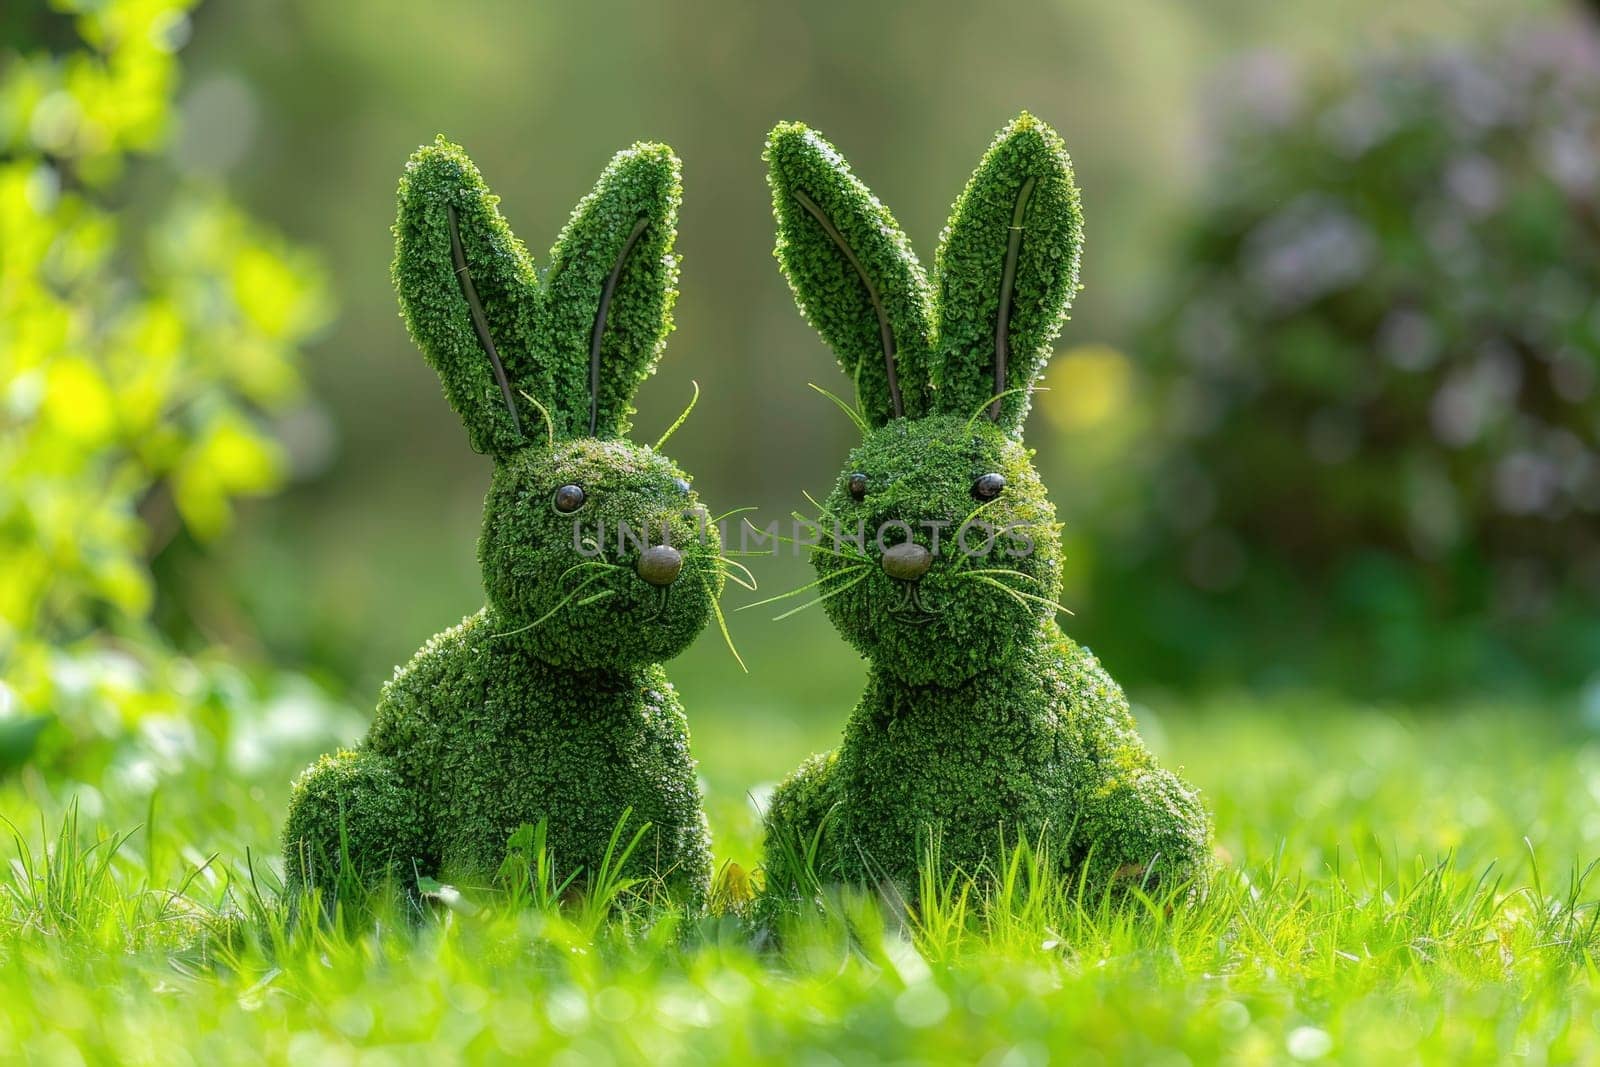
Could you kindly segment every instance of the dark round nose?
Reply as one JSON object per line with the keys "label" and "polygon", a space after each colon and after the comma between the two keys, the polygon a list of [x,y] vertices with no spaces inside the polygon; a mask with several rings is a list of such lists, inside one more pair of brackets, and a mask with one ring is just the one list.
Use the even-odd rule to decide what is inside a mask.
{"label": "dark round nose", "polygon": [[640,553],[635,567],[637,575],[650,584],[663,588],[673,583],[681,571],[683,560],[680,551],[668,544],[648,547]]}
{"label": "dark round nose", "polygon": [[909,581],[918,580],[929,571],[932,561],[932,556],[929,550],[912,542],[906,542],[894,546],[884,551],[881,560],[882,569],[893,578]]}

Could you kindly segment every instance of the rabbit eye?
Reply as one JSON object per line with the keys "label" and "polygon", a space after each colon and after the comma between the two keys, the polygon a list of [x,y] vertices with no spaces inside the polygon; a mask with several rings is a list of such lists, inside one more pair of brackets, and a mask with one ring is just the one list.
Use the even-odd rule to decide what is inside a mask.
{"label": "rabbit eye", "polygon": [[554,495],[553,502],[555,507],[559,512],[570,513],[581,507],[585,501],[586,495],[583,489],[575,484],[568,484],[557,489]]}
{"label": "rabbit eye", "polygon": [[978,500],[987,502],[996,499],[1006,486],[1006,480],[1003,475],[991,472],[982,475],[973,483],[972,494]]}
{"label": "rabbit eye", "polygon": [[864,473],[857,472],[850,475],[847,482],[848,491],[854,500],[859,501],[863,500],[867,490],[868,478]]}

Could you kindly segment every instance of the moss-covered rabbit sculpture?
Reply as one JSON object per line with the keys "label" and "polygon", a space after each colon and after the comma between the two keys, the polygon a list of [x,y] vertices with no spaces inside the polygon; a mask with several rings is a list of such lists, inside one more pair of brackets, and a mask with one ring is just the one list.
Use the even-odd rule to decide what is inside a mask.
{"label": "moss-covered rabbit sculpture", "polygon": [[656,450],[626,440],[634,391],[653,368],[670,327],[677,272],[673,248],[680,187],[678,161],[664,145],[638,144],[618,154],[573,213],[541,278],[467,155],[442,139],[412,156],[400,184],[393,279],[412,336],[439,377],[476,450],[495,458],[478,549],[488,606],[430,640],[384,688],[370,732],[360,747],[321,758],[295,781],[284,838],[288,888],[327,887],[341,874],[412,882],[415,874],[493,874],[518,826],[547,819],[547,841],[559,869],[595,871],[625,811],[628,834],[650,824],[630,863],[693,897],[704,895],[710,875],[708,836],[682,709],[660,663],[682,651],[706,624],[724,584],[715,530],[695,517],[697,501],[685,474]]}
{"label": "moss-covered rabbit sculpture", "polygon": [[823,877],[915,885],[917,865],[935,839],[942,864],[977,875],[1007,841],[1046,839],[1051,855],[1092,888],[1120,881],[1202,884],[1210,863],[1208,818],[1193,790],[1156,764],[1138,736],[1123,692],[1092,655],[1063,635],[1056,622],[1061,552],[1055,515],[1020,437],[1030,398],[1077,287],[1082,219],[1069,159],[1058,135],[1025,113],[999,134],[954,206],[929,279],[894,219],[825,139],[798,123],[777,126],[766,150],[778,230],[776,254],[802,309],[855,381],[864,442],[851,453],[821,511],[824,542],[811,553],[825,610],[846,639],[870,660],[870,680],[835,752],[811,758],[777,789],[767,812],[768,887],[780,893],[806,884],[808,855]]}

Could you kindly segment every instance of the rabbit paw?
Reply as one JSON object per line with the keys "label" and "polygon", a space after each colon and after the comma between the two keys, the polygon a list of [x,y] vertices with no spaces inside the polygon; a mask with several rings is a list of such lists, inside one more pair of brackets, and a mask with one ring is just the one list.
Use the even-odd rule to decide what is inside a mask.
{"label": "rabbit paw", "polygon": [[320,889],[326,899],[353,883],[370,887],[391,876],[409,883],[414,864],[427,862],[425,825],[416,799],[385,758],[365,750],[345,750],[316,760],[293,784],[283,843],[286,893],[292,901],[309,888]]}
{"label": "rabbit paw", "polygon": [[836,878],[826,838],[826,827],[835,808],[834,770],[837,764],[837,751],[811,756],[774,790],[766,816],[765,864],[767,893],[787,897],[804,894],[817,883]]}
{"label": "rabbit paw", "polygon": [[1085,803],[1074,835],[1081,844],[1088,869],[1087,882],[1093,886],[1137,886],[1151,892],[1187,881],[1195,891],[1204,892],[1213,864],[1209,843],[1208,818],[1195,793],[1167,770],[1151,767],[1106,780]]}

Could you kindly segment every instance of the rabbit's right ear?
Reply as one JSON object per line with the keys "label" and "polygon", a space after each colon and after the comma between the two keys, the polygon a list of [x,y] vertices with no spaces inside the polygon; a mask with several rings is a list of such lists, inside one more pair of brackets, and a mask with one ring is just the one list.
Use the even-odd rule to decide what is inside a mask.
{"label": "rabbit's right ear", "polygon": [[770,133],[765,151],[778,231],[775,253],[804,314],[836,354],[845,371],[856,382],[858,406],[869,423],[880,426],[892,418],[925,414],[930,366],[931,291],[921,266],[890,211],[855,177],[837,150],[817,133],[798,123],[783,123]]}
{"label": "rabbit's right ear", "polygon": [[422,147],[410,158],[399,186],[393,279],[410,333],[441,380],[448,400],[465,424],[474,450],[502,456],[546,437],[541,415],[522,393],[549,398],[552,391],[534,357],[543,297],[529,257],[496,208],[497,202],[464,150],[441,137],[432,145]]}
{"label": "rabbit's right ear", "polygon": [[564,391],[578,433],[606,437],[627,434],[635,391],[655,367],[672,324],[671,310],[677,296],[678,260],[673,252],[681,190],[680,162],[666,145],[640,142],[614,155],[589,194],[578,203],[550,254],[547,289],[553,363],[574,383]]}
{"label": "rabbit's right ear", "polygon": [[943,413],[969,415],[981,410],[1010,434],[1019,434],[1030,404],[1031,390],[1042,373],[1077,289],[1083,220],[1070,160],[1060,137],[1049,126],[1025,112],[999,133],[956,202],[934,263],[939,287],[939,353],[934,375],[936,408]]}

